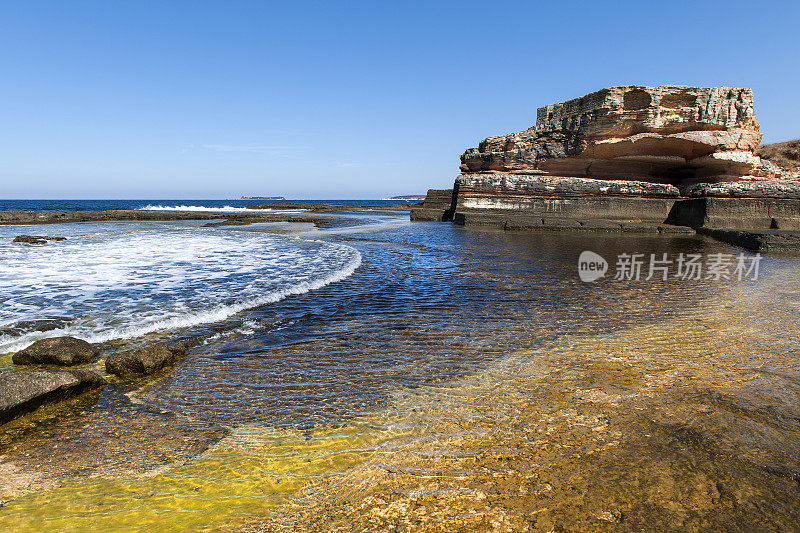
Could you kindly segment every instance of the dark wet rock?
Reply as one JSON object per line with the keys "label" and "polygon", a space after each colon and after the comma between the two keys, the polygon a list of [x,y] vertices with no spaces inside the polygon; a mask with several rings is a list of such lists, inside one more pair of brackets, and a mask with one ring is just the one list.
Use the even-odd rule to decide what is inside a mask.
{"label": "dark wet rock", "polygon": [[14,238],[13,242],[17,243],[38,244],[45,244],[49,241],[63,241],[67,238],[63,236],[39,236],[21,235]]}
{"label": "dark wet rock", "polygon": [[770,229],[789,230],[800,230],[800,218],[791,219],[789,218],[773,217],[771,222]]}
{"label": "dark wet rock", "polygon": [[767,229],[729,229],[707,228],[703,227],[696,230],[700,233],[729,244],[742,247],[755,252],[774,252],[795,255],[800,254],[800,231],[790,231]]}
{"label": "dark wet rock", "polygon": [[186,353],[188,344],[182,343],[170,344],[158,343],[132,351],[117,353],[108,356],[106,360],[106,371],[117,376],[142,375],[150,375],[165,367],[173,364]]}
{"label": "dark wet rock", "polygon": [[667,223],[692,227],[757,229],[769,229],[779,225],[785,228],[797,228],[800,224],[800,199],[762,198],[729,198],[706,197],[685,199],[676,202],[670,211]]}
{"label": "dark wet rock", "polygon": [[44,370],[27,372],[11,371],[0,373],[0,424],[4,424],[18,417],[33,411],[44,404],[57,402],[103,386],[107,383],[101,376],[93,372],[85,370]]}
{"label": "dark wet rock", "polygon": [[657,223],[614,221],[598,219],[532,216],[505,211],[489,211],[476,210],[457,212],[454,219],[454,224],[468,226],[480,226],[501,229],[509,231],[530,231],[548,233],[568,232],[575,233],[651,234],[680,235],[694,235],[695,231],[691,228]]}
{"label": "dark wet rock", "polygon": [[38,320],[21,320],[9,325],[0,327],[0,335],[6,335],[19,336],[33,331],[42,332],[50,331],[56,329],[63,328],[70,319],[40,319]]}
{"label": "dark wet rock", "polygon": [[[47,224],[73,222],[108,221],[154,221],[199,220],[217,221],[227,219],[223,223],[214,225],[231,225],[241,221],[245,224],[275,222],[312,223],[321,228],[326,227],[356,225],[360,222],[348,217],[334,217],[331,213],[301,212],[284,213],[266,210],[262,212],[232,213],[196,212],[128,210],[84,211],[36,211],[0,210],[0,225],[37,224]],[[372,209],[341,206],[330,206],[323,211],[364,212]],[[49,237],[34,236],[45,241]]]}
{"label": "dark wet rock", "polygon": [[422,207],[411,209],[410,217],[412,221],[419,222],[441,222],[450,220],[446,213],[446,210],[438,209],[431,209]]}
{"label": "dark wet rock", "polygon": [[41,364],[53,364],[63,366],[71,366],[91,362],[99,356],[98,350],[91,344],[83,340],[67,336],[38,340],[28,347],[15,353],[12,358],[13,362],[18,365]]}
{"label": "dark wet rock", "polygon": [[43,237],[39,236],[21,235],[14,238],[13,243],[35,244],[46,244],[47,240]]}
{"label": "dark wet rock", "polygon": [[260,220],[256,218],[242,218],[238,219],[226,219],[222,221],[211,222],[204,224],[204,227],[212,227],[235,226],[242,226],[260,222]]}
{"label": "dark wet rock", "polygon": [[412,208],[410,216],[412,221],[446,221],[452,219],[453,209],[453,189],[443,189],[445,190],[430,189],[427,193],[425,200]]}

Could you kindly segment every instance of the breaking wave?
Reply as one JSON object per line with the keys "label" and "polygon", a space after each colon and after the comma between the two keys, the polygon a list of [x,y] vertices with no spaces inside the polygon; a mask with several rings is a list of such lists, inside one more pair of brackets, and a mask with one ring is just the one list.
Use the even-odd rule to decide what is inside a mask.
{"label": "breaking wave", "polygon": [[228,205],[220,207],[214,207],[187,205],[171,206],[149,204],[145,206],[137,208],[137,210],[152,211],[171,211],[194,212],[218,212],[222,213],[237,212],[301,212],[306,211],[299,209],[289,209],[277,211],[273,209],[256,209],[240,207],[236,207]]}
{"label": "breaking wave", "polygon": [[142,228],[138,230],[72,236],[66,241],[36,247],[16,244],[0,244],[3,268],[0,272],[0,353],[21,349],[40,338],[71,335],[93,342],[130,338],[161,330],[169,330],[222,321],[244,310],[276,302],[290,296],[315,290],[349,277],[361,264],[361,254],[351,246],[255,232],[221,232],[203,228]]}

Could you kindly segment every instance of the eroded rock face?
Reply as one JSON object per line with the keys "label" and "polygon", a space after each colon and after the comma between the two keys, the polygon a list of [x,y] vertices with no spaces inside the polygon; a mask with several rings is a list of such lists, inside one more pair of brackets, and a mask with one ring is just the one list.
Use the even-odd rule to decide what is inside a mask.
{"label": "eroded rock face", "polygon": [[158,343],[132,351],[113,354],[106,359],[106,372],[120,376],[150,375],[165,367],[173,364],[186,353],[186,347],[182,345],[170,345],[163,343]]}
{"label": "eroded rock face", "polygon": [[422,204],[411,209],[411,221],[446,221],[452,219],[453,195],[453,189],[429,189],[425,199]]}
{"label": "eroded rock face", "polygon": [[30,346],[12,355],[12,362],[19,365],[42,364],[53,364],[63,366],[71,366],[90,362],[99,356],[99,352],[93,345],[83,340],[72,337],[61,337],[42,339],[35,342]]}
{"label": "eroded rock face", "polygon": [[467,150],[461,157],[463,173],[508,172],[520,174],[645,181],[678,185],[696,182],[713,182],[749,179],[760,180],[782,178],[782,170],[755,155],[761,136],[753,107],[753,94],[750,89],[722,87],[707,88],[668,85],[656,87],[623,86],[604,89],[570,101],[546,106],[538,110],[536,124],[525,131],[487,138],[478,147]]}
{"label": "eroded rock face", "polygon": [[683,195],[689,197],[771,198],[776,199],[800,199],[800,181],[739,181],[735,182],[707,183],[697,183],[683,188]]}
{"label": "eroded rock face", "polygon": [[476,194],[482,191],[501,191],[505,196],[518,195],[528,195],[569,197],[594,196],[665,197],[680,197],[679,189],[673,185],[632,180],[609,180],[585,178],[575,178],[541,175],[531,175],[508,173],[476,173],[460,176],[457,181],[459,194]]}

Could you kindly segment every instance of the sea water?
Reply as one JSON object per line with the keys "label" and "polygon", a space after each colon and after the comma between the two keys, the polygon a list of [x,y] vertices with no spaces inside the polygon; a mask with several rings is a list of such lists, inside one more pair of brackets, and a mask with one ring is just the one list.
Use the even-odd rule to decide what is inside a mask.
{"label": "sea water", "polygon": [[[204,222],[158,223],[100,223],[8,229],[9,233],[65,234],[69,240],[23,249],[44,274],[58,268],[42,257],[66,246],[100,269],[126,268],[120,295],[86,269],[87,295],[109,291],[86,307],[68,285],[81,283],[79,262],[65,271],[61,294],[26,273],[28,283],[9,284],[32,314],[40,309],[62,329],[100,336],[125,334],[108,309],[123,309],[141,332],[158,325],[165,334],[186,331],[204,338],[173,370],[146,384],[110,383],[93,403],[51,416],[0,451],[0,526],[17,531],[51,529],[273,530],[282,527],[304,530],[419,528],[481,530],[703,529],[749,524],[762,528],[788,528],[798,522],[796,499],[800,430],[797,424],[800,372],[796,348],[800,340],[800,263],[794,257],[764,256],[758,280],[603,280],[586,284],[579,279],[576,260],[588,249],[613,262],[619,254],[740,253],[738,249],[706,239],[686,237],[508,233],[433,223],[410,223],[396,214],[372,214],[368,224],[319,232],[304,226],[291,236],[268,225],[207,229]],[[282,287],[308,288],[207,321],[197,318],[274,293]],[[22,330],[22,310],[17,308],[12,343],[50,332],[41,327]],[[85,237],[119,252],[116,263],[76,243]],[[124,254],[115,233],[151,254]],[[160,288],[158,304],[147,303],[149,287]],[[16,261],[14,272],[21,277],[27,261]]]}
{"label": "sea water", "polygon": [[[0,352],[16,351],[41,338],[69,335],[96,342],[135,337],[149,333],[220,321],[246,309],[275,302],[289,295],[307,292],[347,277],[360,265],[361,257],[358,251],[346,245],[258,232],[203,228],[195,224],[169,222],[69,224],[46,227],[0,226]],[[39,246],[13,243],[13,237],[21,232],[57,231],[67,239]]]}

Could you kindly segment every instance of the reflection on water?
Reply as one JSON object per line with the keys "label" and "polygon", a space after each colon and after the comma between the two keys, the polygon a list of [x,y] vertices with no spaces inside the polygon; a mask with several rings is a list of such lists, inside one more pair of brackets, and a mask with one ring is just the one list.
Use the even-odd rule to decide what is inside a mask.
{"label": "reflection on water", "polygon": [[[364,260],[348,280],[239,314],[226,322],[194,330],[208,337],[173,372],[137,391],[107,386],[95,407],[31,434],[2,450],[7,503],[0,511],[0,524],[20,530],[135,526],[158,523],[164,528],[344,530],[605,530],[740,528],[782,529],[800,524],[796,502],[800,474],[800,434],[798,346],[798,261],[776,257],[764,258],[757,283],[579,281],[575,265],[580,252],[589,248],[610,259],[620,252],[659,253],[734,251],[723,244],[685,238],[510,234],[466,230],[442,224],[417,224],[325,238],[357,248]],[[53,488],[19,497],[25,486]]]}
{"label": "reflection on water", "polygon": [[[738,307],[708,304],[675,319],[596,336],[566,337],[536,350],[522,350],[453,385],[397,398],[414,436],[400,450],[377,449],[371,458],[342,476],[304,490],[295,502],[268,518],[252,522],[248,529],[273,530],[288,524],[300,530],[384,530],[389,529],[550,531],[555,530],[788,530],[797,526],[800,514],[796,504],[800,478],[800,419],[796,349],[789,351],[770,340],[785,329],[757,329],[747,322],[750,311],[771,315],[773,310],[752,305],[749,295],[731,294]],[[788,333],[796,347],[798,339],[796,323]]]}

